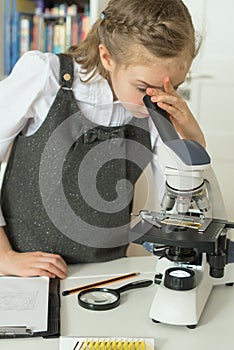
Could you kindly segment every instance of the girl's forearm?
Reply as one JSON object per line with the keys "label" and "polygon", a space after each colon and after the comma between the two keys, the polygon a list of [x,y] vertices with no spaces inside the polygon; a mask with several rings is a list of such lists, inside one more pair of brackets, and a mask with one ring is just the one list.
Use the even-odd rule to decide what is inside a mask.
{"label": "girl's forearm", "polygon": [[4,227],[0,226],[0,262],[4,254],[5,253],[10,250],[12,250],[12,248],[5,232]]}

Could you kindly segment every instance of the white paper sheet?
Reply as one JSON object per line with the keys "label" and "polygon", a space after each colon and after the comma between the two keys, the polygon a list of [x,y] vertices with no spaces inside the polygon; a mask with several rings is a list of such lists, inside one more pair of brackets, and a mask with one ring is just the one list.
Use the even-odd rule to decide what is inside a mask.
{"label": "white paper sheet", "polygon": [[49,289],[49,277],[30,277],[26,278],[20,277],[0,276],[0,327],[4,327],[25,326],[34,332],[45,331],[47,330],[48,311]]}

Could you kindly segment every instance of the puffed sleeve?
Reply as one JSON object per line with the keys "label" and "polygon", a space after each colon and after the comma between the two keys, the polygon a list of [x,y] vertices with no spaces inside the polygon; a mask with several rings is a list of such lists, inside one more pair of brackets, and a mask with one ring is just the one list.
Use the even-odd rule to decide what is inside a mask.
{"label": "puffed sleeve", "polygon": [[14,139],[17,134],[21,131],[27,122],[28,119],[35,117],[32,113],[32,106],[38,97],[42,92],[45,85],[48,74],[49,66],[48,58],[44,54],[37,51],[31,51],[24,54],[18,61],[14,67],[11,74],[6,78],[0,82],[0,164],[4,158],[7,149],[9,145]]}
{"label": "puffed sleeve", "polygon": [[[0,166],[3,161],[8,148],[16,136],[25,126],[29,118],[33,118],[32,107],[38,97],[42,92],[46,83],[49,67],[49,62],[47,56],[38,51],[31,51],[24,54],[18,61],[14,67],[11,74],[6,78],[0,82]],[[5,222],[0,208],[0,226],[5,225]]]}

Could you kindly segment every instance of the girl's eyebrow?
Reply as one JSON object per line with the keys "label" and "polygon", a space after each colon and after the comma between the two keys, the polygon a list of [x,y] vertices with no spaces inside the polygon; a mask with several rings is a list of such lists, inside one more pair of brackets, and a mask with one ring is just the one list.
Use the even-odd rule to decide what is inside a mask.
{"label": "girl's eyebrow", "polygon": [[[136,82],[141,83],[145,85],[150,88],[153,88],[163,90],[164,88],[165,87],[155,86],[154,86],[144,81],[140,80],[139,80]],[[174,86],[173,87],[175,90],[182,84],[185,82],[183,81]]]}

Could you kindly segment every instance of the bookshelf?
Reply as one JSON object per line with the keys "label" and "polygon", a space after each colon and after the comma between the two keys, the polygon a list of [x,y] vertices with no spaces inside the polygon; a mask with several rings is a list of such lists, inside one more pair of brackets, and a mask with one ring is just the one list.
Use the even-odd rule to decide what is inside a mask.
{"label": "bookshelf", "polygon": [[0,3],[0,81],[4,76],[4,64],[5,62],[4,58],[5,44],[4,40],[5,32],[5,21],[4,23],[5,15],[5,3],[6,2],[2,1]]}
{"label": "bookshelf", "polygon": [[[26,50],[36,49],[42,51],[49,51],[57,53],[63,52],[72,44],[84,39],[91,25],[95,22],[99,15],[106,5],[109,0],[38,0],[0,0],[0,80],[9,74],[16,61]],[[79,34],[75,35],[77,29]]]}

